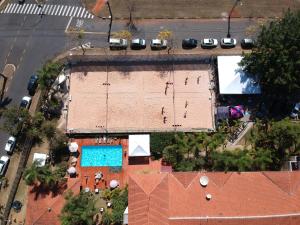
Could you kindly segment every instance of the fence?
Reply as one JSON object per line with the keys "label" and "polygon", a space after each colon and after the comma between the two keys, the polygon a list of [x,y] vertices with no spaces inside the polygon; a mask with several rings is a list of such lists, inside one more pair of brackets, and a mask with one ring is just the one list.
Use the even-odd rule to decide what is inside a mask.
{"label": "fence", "polygon": [[17,171],[16,176],[12,184],[12,186],[7,202],[4,212],[2,222],[1,220],[1,225],[11,224],[12,221],[8,220],[9,215],[11,210],[11,206],[14,200],[18,187],[20,181],[22,177],[23,172],[25,167],[31,150],[32,145],[32,141],[33,142],[31,138],[27,138],[23,144],[22,148],[20,149],[23,149]]}

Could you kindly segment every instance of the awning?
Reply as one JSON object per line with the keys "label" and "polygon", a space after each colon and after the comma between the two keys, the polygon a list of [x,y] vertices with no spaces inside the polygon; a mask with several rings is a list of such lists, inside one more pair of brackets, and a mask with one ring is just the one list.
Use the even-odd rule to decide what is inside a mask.
{"label": "awning", "polygon": [[48,158],[48,155],[43,153],[34,153],[33,158],[33,162],[35,162],[37,167],[41,167],[45,166],[47,158]]}
{"label": "awning", "polygon": [[129,157],[144,156],[150,156],[150,135],[129,135]]}
{"label": "awning", "polygon": [[69,146],[69,151],[73,153],[77,152],[78,150],[78,144],[75,142],[71,142]]}
{"label": "awning", "polygon": [[251,75],[244,72],[239,64],[242,60],[242,56],[218,56],[217,59],[218,67],[219,89],[220,94],[260,94],[261,92],[260,86],[256,79]]}

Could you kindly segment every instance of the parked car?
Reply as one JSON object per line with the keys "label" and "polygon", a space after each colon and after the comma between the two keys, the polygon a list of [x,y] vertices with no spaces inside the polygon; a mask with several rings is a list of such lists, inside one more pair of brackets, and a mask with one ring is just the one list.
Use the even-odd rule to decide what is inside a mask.
{"label": "parked car", "polygon": [[16,138],[12,136],[11,135],[8,139],[8,140],[5,146],[5,151],[9,154],[11,154],[12,153],[16,143]]}
{"label": "parked car", "polygon": [[254,43],[253,39],[247,38],[243,39],[241,41],[241,47],[244,49],[252,49],[254,47]]}
{"label": "parked car", "polygon": [[183,39],[182,42],[182,48],[185,49],[189,49],[196,48],[197,46],[197,40],[192,38],[185,38],[187,39]]}
{"label": "parked car", "polygon": [[151,42],[150,46],[152,50],[156,50],[165,49],[167,48],[167,40],[161,39],[152,39]]}
{"label": "parked car", "polygon": [[222,48],[231,48],[235,47],[237,42],[236,39],[232,38],[224,38],[220,40],[222,41],[221,42],[220,44]]}
{"label": "parked car", "polygon": [[300,102],[298,103],[296,103],[290,115],[291,118],[295,119],[299,118],[300,108]]}
{"label": "parked car", "polygon": [[32,75],[29,80],[28,82],[27,89],[30,95],[34,95],[35,92],[38,85],[38,76],[36,75]]}
{"label": "parked car", "polygon": [[8,166],[9,162],[9,160],[10,160],[8,156],[1,156],[0,161],[0,175],[3,176],[4,176]]}
{"label": "parked car", "polygon": [[135,38],[137,39],[133,39],[131,42],[131,49],[135,50],[144,49],[146,48],[146,43],[145,39]]}
{"label": "parked car", "polygon": [[201,47],[204,48],[213,48],[217,47],[218,43],[218,40],[217,39],[209,38],[204,38],[201,42]]}
{"label": "parked car", "polygon": [[127,39],[114,38],[110,38],[109,40],[109,44],[110,50],[123,50],[127,49],[128,43]]}
{"label": "parked car", "polygon": [[24,96],[21,101],[20,106],[20,108],[23,108],[28,109],[30,107],[31,101],[32,98],[28,96]]}

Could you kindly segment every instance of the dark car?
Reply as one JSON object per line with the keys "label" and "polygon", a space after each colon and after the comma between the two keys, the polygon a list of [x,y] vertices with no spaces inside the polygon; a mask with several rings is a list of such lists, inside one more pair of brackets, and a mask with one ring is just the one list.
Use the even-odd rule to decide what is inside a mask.
{"label": "dark car", "polygon": [[145,49],[146,47],[146,41],[144,39],[136,38],[137,39],[133,39],[131,42],[131,46],[130,44],[131,49],[136,50]]}
{"label": "dark car", "polygon": [[28,84],[27,89],[30,95],[34,95],[35,92],[38,85],[38,76],[36,75],[32,75],[29,80]]}
{"label": "dark car", "polygon": [[244,49],[252,49],[254,46],[254,42],[253,40],[249,38],[244,38],[246,39],[242,39],[241,42],[241,47]]}
{"label": "dark car", "polygon": [[25,2],[25,0],[18,0],[19,5],[20,4],[24,4]]}
{"label": "dark car", "polygon": [[185,49],[189,49],[196,48],[197,46],[197,40],[192,38],[185,38],[187,39],[183,39],[182,42],[182,48]]}

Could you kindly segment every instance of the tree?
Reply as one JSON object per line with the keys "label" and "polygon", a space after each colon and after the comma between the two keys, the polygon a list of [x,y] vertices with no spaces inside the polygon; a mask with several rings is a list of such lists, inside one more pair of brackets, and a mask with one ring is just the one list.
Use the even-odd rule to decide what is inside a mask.
{"label": "tree", "polygon": [[125,2],[127,3],[127,9],[129,13],[129,20],[127,24],[126,24],[127,26],[130,31],[136,31],[137,29],[134,22],[133,15],[133,14],[136,10],[135,1],[129,0]]}
{"label": "tree", "polygon": [[78,34],[77,37],[78,42],[81,48],[83,53],[81,54],[85,55],[86,50],[83,45],[84,34],[84,30],[82,29],[81,29]]}
{"label": "tree", "polygon": [[[299,43],[300,37],[300,11],[292,13],[289,9],[285,14],[283,18],[273,21],[267,25],[263,25],[261,32],[258,36],[256,46],[250,54],[245,54],[241,64],[246,71],[254,75],[258,76],[264,94],[277,100],[278,102],[278,98],[297,100],[300,89],[300,79],[299,75],[300,71],[300,47]],[[284,95],[277,95],[280,93],[284,93]]]}
{"label": "tree", "polygon": [[111,225],[112,223],[112,216],[110,212],[107,211],[103,213],[102,218],[101,224],[104,225]]}
{"label": "tree", "polygon": [[43,167],[38,166],[38,162],[34,162],[30,167],[26,169],[23,175],[23,179],[24,179],[26,184],[29,185],[38,184],[42,187],[48,189],[53,189],[60,185],[60,184],[64,184],[66,181],[64,177],[66,173],[66,167],[59,167],[56,169],[52,170],[50,166],[49,165],[41,166]]}
{"label": "tree", "polygon": [[59,74],[63,66],[61,63],[48,61],[47,63],[43,65],[42,69],[38,70],[37,74],[39,79],[38,80],[39,86],[42,90],[46,90],[46,93],[48,93],[51,87],[56,78]]}
{"label": "tree", "polygon": [[175,135],[174,133],[165,132],[167,133],[162,132],[164,133],[153,133],[151,134],[150,143],[151,155],[154,159],[158,159],[162,158],[163,150],[166,147],[173,144]]}
{"label": "tree", "polygon": [[123,221],[123,215],[124,211],[128,205],[128,190],[126,186],[124,189],[120,189],[118,188],[113,190],[112,193],[111,199],[112,203],[112,211],[111,215],[112,221],[114,225],[121,225]]}
{"label": "tree", "polygon": [[164,39],[168,41],[168,54],[169,54],[171,49],[173,49],[175,44],[174,40],[174,36],[172,31],[166,29],[161,31],[160,31],[157,36],[158,39]]}
{"label": "tree", "polygon": [[117,32],[112,33],[112,36],[115,38],[121,38],[125,39],[130,40],[132,39],[132,35],[130,31],[126,30],[122,30]]}
{"label": "tree", "polygon": [[11,107],[9,108],[4,110],[2,115],[3,121],[3,125],[2,123],[1,129],[5,131],[14,136],[17,136],[20,132],[22,130],[23,126],[30,126],[31,117],[27,109],[15,107]]}
{"label": "tree", "polygon": [[61,222],[62,225],[92,225],[93,223],[93,217],[97,212],[96,208],[95,207],[95,200],[91,194],[90,196],[90,193],[81,192],[77,195],[73,195],[72,191],[66,195],[65,200],[66,198],[66,202],[61,212],[60,218]]}

